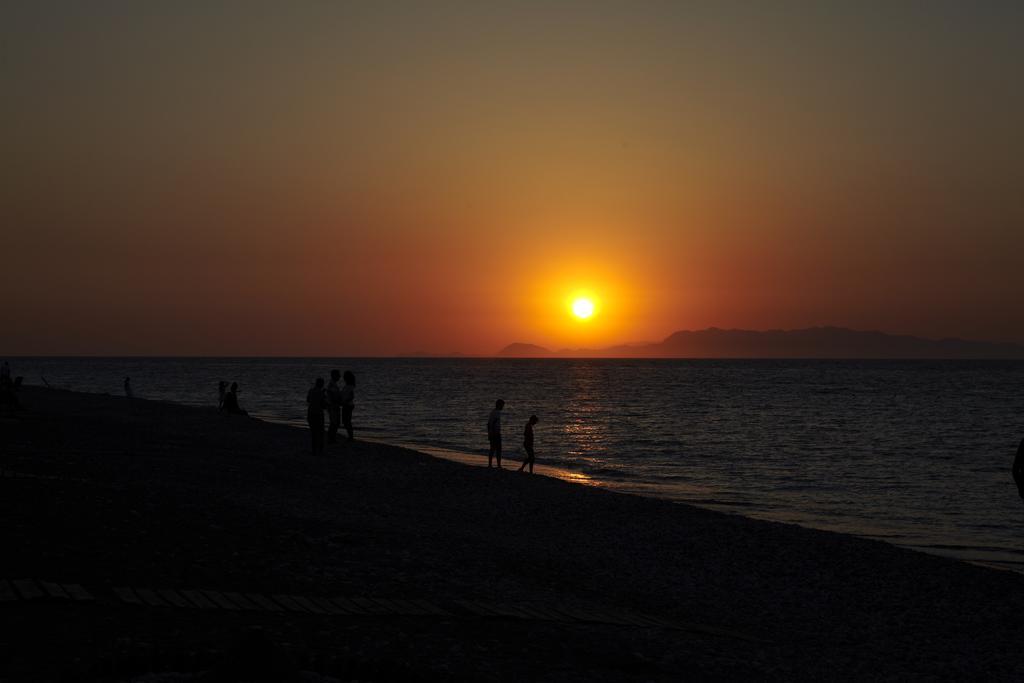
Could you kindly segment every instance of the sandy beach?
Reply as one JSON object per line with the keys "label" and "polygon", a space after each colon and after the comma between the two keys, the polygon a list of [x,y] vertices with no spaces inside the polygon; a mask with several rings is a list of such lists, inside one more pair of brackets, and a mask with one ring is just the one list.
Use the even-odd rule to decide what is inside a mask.
{"label": "sandy beach", "polygon": [[[19,395],[26,410],[0,416],[0,462],[5,545],[0,577],[17,590],[22,580],[83,586],[94,600],[28,598],[19,592],[1,603],[3,680],[236,680],[424,680],[953,679],[1020,680],[1024,675],[1024,577],[844,535],[767,522],[535,476],[472,467],[385,444],[358,441],[329,448],[324,458],[310,457],[305,430],[171,404],[25,387]],[[318,613],[272,602],[277,609],[204,609],[171,603],[197,589],[217,594],[371,600],[378,614]],[[165,591],[164,605],[131,604],[117,590],[127,586],[145,604],[145,590]]]}

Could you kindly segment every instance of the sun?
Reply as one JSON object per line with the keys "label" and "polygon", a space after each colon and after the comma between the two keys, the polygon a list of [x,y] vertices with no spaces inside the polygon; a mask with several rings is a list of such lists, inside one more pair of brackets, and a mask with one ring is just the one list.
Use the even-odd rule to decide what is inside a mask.
{"label": "sun", "polygon": [[572,303],[572,311],[575,316],[582,320],[588,319],[594,314],[595,306],[591,299],[585,297],[581,297],[575,299]]}

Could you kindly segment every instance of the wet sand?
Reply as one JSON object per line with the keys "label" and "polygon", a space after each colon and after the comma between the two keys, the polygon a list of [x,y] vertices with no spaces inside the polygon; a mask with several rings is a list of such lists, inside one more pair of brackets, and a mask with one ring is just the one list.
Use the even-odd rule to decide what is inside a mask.
{"label": "wet sand", "polygon": [[[327,458],[311,457],[307,431],[178,405],[27,387],[20,394],[27,411],[0,416],[0,470],[0,487],[5,537],[0,579],[30,578],[81,584],[97,595],[94,602],[4,601],[0,678],[118,680],[153,671],[150,680],[217,680],[266,674],[269,680],[529,680],[832,679],[899,678],[1019,680],[1024,677],[1024,577],[844,535],[767,522],[510,471],[471,467],[395,446],[361,441],[328,448]],[[310,596],[363,596],[415,600],[452,608],[446,616],[351,618],[333,615],[140,607],[119,603],[112,590],[119,586]],[[698,627],[693,630],[477,616],[456,609],[459,599],[518,605],[557,605],[569,612],[644,614]]]}

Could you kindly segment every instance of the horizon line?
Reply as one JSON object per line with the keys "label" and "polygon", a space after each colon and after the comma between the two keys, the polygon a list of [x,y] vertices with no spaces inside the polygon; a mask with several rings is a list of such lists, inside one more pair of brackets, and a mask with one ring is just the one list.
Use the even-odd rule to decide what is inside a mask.
{"label": "horizon line", "polygon": [[[568,348],[554,349],[530,342],[514,341],[493,352],[485,353],[412,351],[386,354],[340,354],[336,355],[274,354],[246,354],[230,355],[203,353],[58,353],[54,354],[0,353],[0,358],[75,358],[118,359],[130,358],[147,359],[245,359],[418,359],[530,359],[535,360],[554,359],[636,359],[669,360],[968,360],[1019,360],[1020,356],[987,356],[979,358],[968,355],[899,355],[891,356],[839,355],[833,356],[781,355],[705,355],[683,356],[677,355],[602,353],[615,349],[631,348],[640,351],[646,347],[655,347],[666,342],[677,334],[715,332],[734,332],[759,334],[804,332],[818,330],[835,330],[864,335],[880,335],[897,339],[911,339],[934,344],[953,342],[999,346],[1019,347],[1024,352],[1024,342],[991,340],[959,337],[926,337],[908,333],[894,333],[873,329],[866,330],[832,325],[820,325],[800,328],[771,328],[758,330],[743,328],[722,328],[715,326],[699,329],[681,329],[671,332],[659,341],[623,342],[600,348]],[[534,347],[539,352],[535,354],[504,354],[505,350],[515,346]]]}
{"label": "horizon line", "polygon": [[119,355],[97,354],[15,355],[0,356],[0,359],[87,359],[110,360],[130,359],[145,360],[344,360],[352,359],[367,360],[484,360],[517,361],[612,360],[730,361],[925,361],[930,362],[953,361],[1005,361],[1024,362],[1023,357],[1001,356],[972,357],[968,356],[734,356],[594,355],[562,355],[555,351],[551,355],[533,356],[515,356],[462,354],[456,355],[410,355],[406,354],[388,355],[342,355],[332,356],[310,355],[238,355],[234,356],[198,354],[194,355],[126,354]]}

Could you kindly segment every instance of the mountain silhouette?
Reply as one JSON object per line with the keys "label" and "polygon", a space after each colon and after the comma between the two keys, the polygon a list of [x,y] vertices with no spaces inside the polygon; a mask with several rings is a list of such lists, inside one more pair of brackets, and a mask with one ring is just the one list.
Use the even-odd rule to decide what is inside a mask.
{"label": "mountain silhouette", "polygon": [[521,343],[510,344],[497,354],[503,357],[630,357],[655,358],[808,358],[859,359],[1024,359],[1024,346],[1008,343],[966,340],[951,338],[937,340],[905,335],[894,335],[876,331],[861,331],[837,327],[816,327],[803,329],[755,331],[734,329],[726,330],[712,327],[704,330],[675,332],[659,343],[623,345],[600,349],[566,349],[554,352],[536,345]]}
{"label": "mountain silhouette", "polygon": [[524,358],[535,357],[544,357],[553,355],[552,351],[544,347],[532,344],[516,342],[508,345],[499,351],[496,355],[502,357],[520,357]]}

